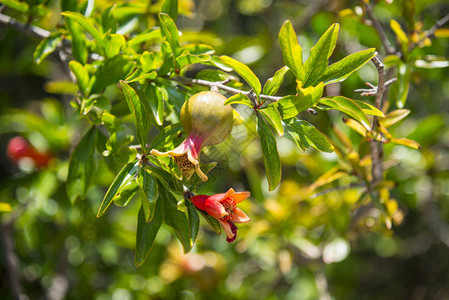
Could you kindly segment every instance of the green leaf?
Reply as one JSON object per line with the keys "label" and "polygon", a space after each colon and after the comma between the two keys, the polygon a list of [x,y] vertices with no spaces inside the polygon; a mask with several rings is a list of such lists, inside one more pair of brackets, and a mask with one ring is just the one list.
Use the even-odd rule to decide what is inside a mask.
{"label": "green leaf", "polygon": [[120,206],[123,207],[127,206],[129,202],[139,190],[139,186],[136,181],[137,180],[131,180],[131,181],[120,187],[120,188],[116,194],[113,199],[113,201],[116,206]]}
{"label": "green leaf", "polygon": [[190,241],[192,248],[196,240],[199,230],[199,225],[200,223],[199,216],[195,207],[189,200],[185,201],[185,204],[187,208],[188,219],[189,221]]}
{"label": "green leaf", "polygon": [[28,3],[20,1],[14,0],[2,0],[1,3],[2,4],[6,5],[8,7],[23,13],[28,13],[29,9],[30,8]]}
{"label": "green leaf", "polygon": [[225,101],[224,105],[237,104],[243,104],[248,106],[252,108],[253,106],[252,102],[250,100],[247,96],[242,94],[243,93],[239,93],[237,94],[232,96]]}
{"label": "green leaf", "polygon": [[126,41],[122,34],[112,34],[108,33],[104,35],[106,36],[103,40],[104,42],[105,54],[107,58],[111,58],[119,54],[122,49],[126,46]]}
{"label": "green leaf", "polygon": [[268,106],[258,111],[264,116],[265,120],[267,120],[271,127],[276,131],[278,135],[282,136],[284,133],[284,129],[282,124],[282,120],[279,111],[273,106]]}
{"label": "green leaf", "polygon": [[72,204],[74,203],[77,198],[84,198],[86,194],[95,169],[95,151],[97,135],[97,130],[93,126],[83,137],[73,151],[70,158],[66,188],[67,194]]}
{"label": "green leaf", "polygon": [[339,24],[335,23],[325,32],[316,44],[311,50],[310,55],[304,65],[305,71],[305,79],[304,85],[305,87],[313,85],[322,80],[319,80],[328,65],[328,61],[335,48],[336,43],[339,29]]}
{"label": "green leaf", "polygon": [[159,13],[159,17],[162,37],[166,39],[169,44],[174,57],[176,58],[180,53],[179,52],[179,33],[175,23],[172,18],[168,15],[164,13]]}
{"label": "green leaf", "polygon": [[260,115],[257,115],[257,130],[260,140],[262,150],[263,158],[265,169],[267,173],[267,177],[270,191],[274,190],[279,184],[281,179],[281,163],[277,148],[276,140],[270,127]]}
{"label": "green leaf", "polygon": [[344,80],[348,77],[354,72],[359,69],[371,60],[376,54],[374,47],[369,49],[363,50],[352,54],[333,64],[328,66],[322,75],[317,81],[323,81],[325,85],[336,82],[340,82]]}
{"label": "green leaf", "polygon": [[84,33],[81,29],[80,25],[72,19],[66,18],[65,20],[65,24],[72,38],[71,48],[73,55],[77,61],[84,65],[87,63],[88,55],[88,51],[86,45],[86,39]]}
{"label": "green leaf", "polygon": [[156,176],[159,182],[169,189],[173,192],[180,194],[184,193],[183,192],[181,181],[171,174],[163,170],[156,167],[150,166],[145,166],[145,171],[150,171],[152,175]]}
{"label": "green leaf", "polygon": [[165,0],[161,10],[162,13],[165,13],[169,15],[173,20],[175,22],[177,21],[178,13],[178,0]]}
{"label": "green leaf", "polygon": [[206,212],[198,209],[198,210],[203,217],[208,223],[214,231],[218,234],[222,233],[221,232],[221,226],[219,222],[213,217],[211,216]]}
{"label": "green leaf", "polygon": [[113,201],[114,198],[120,190],[122,188],[128,184],[135,176],[140,170],[139,162],[134,161],[129,163],[122,168],[113,181],[108,190],[102,202],[96,217],[101,217]]}
{"label": "green leaf", "polygon": [[77,84],[84,97],[88,97],[90,93],[89,84],[89,76],[88,72],[85,67],[78,62],[76,61],[72,61],[70,62],[69,63],[69,67],[72,72],[76,78]]}
{"label": "green leaf", "polygon": [[[149,80],[153,80],[157,78],[157,73],[154,71],[147,73],[137,74],[140,73],[136,71],[131,75],[126,78],[125,82],[128,83],[136,82],[148,79]],[[138,70],[140,70],[139,68]]]}
{"label": "green leaf", "polygon": [[341,96],[330,98],[324,98],[320,100],[320,103],[345,113],[360,122],[366,129],[370,130],[370,124],[368,118],[362,109],[354,100]]}
{"label": "green leaf", "polygon": [[263,93],[267,95],[275,95],[279,89],[282,83],[283,83],[284,77],[286,73],[289,69],[287,66],[284,66],[275,73],[275,75],[267,80],[263,88]]}
{"label": "green leaf", "polygon": [[104,53],[103,40],[100,34],[93,24],[84,16],[78,13],[74,12],[66,11],[68,12],[62,12],[61,14],[66,17],[71,19],[78,23],[80,26],[92,36],[101,50],[103,55]]}
{"label": "green leaf", "polygon": [[220,56],[220,61],[224,63],[229,66],[247,82],[255,93],[259,95],[261,91],[261,84],[259,80],[249,67],[242,63],[230,57],[226,56]]}
{"label": "green leaf", "polygon": [[137,136],[142,147],[144,153],[145,153],[147,138],[147,134],[150,128],[150,125],[146,117],[146,113],[143,104],[137,94],[133,88],[123,81],[119,81],[121,86],[127,103],[131,113],[133,116],[136,127],[137,132]]}
{"label": "green leaf", "polygon": [[390,142],[397,144],[402,145],[415,149],[417,149],[421,148],[420,144],[417,142],[416,141],[404,138],[394,138],[389,141]]}
{"label": "green leaf", "polygon": [[378,109],[371,105],[359,100],[353,100],[362,110],[366,115],[371,115],[380,117],[384,117],[385,115]]}
{"label": "green leaf", "polygon": [[165,98],[164,94],[162,90],[156,86],[152,84],[145,84],[142,90],[142,95],[144,100],[153,116],[155,120],[157,125],[162,126],[164,119],[164,108]]}
{"label": "green leaf", "polygon": [[137,178],[137,182],[141,191],[142,208],[144,212],[146,222],[150,222],[153,218],[156,204],[158,196],[159,196],[158,187],[157,183],[153,176],[147,171],[142,168],[139,173]]}
{"label": "green leaf", "polygon": [[196,55],[211,55],[215,53],[215,52],[214,48],[208,45],[204,44],[188,44],[181,47],[183,52],[184,51],[187,50],[189,54]]}
{"label": "green leaf", "polygon": [[182,140],[182,136],[178,138],[176,137],[180,135],[183,128],[180,122],[163,127],[162,129],[154,139],[152,140],[150,148],[154,149],[158,149],[160,151],[164,151],[173,149],[178,146],[177,140]]}
{"label": "green leaf", "polygon": [[210,61],[211,57],[208,55],[200,55],[184,54],[186,55],[181,55],[176,58],[176,61],[179,67],[179,68],[183,68],[189,65],[199,63],[204,63]]}
{"label": "green leaf", "polygon": [[410,112],[410,110],[406,109],[397,109],[387,114],[384,119],[379,120],[379,122],[383,127],[387,128],[392,126],[400,121],[406,117]]}
{"label": "green leaf", "polygon": [[307,148],[313,148],[319,151],[328,152],[333,152],[333,147],[326,136],[317,129],[311,124],[306,121],[294,118],[285,122],[285,137],[293,142],[302,149]]}
{"label": "green leaf", "polygon": [[397,69],[397,81],[391,85],[390,93],[391,97],[389,100],[394,103],[395,103],[398,108],[403,108],[406,102],[410,86],[411,72],[410,68],[405,63],[401,63]]}
{"label": "green leaf", "polygon": [[171,193],[165,189],[161,189],[160,194],[161,199],[163,203],[164,209],[164,222],[173,229],[180,242],[184,249],[184,253],[188,253],[191,249],[189,223],[185,213],[181,212],[177,207],[177,202],[172,193]]}
{"label": "green leaf", "polygon": [[323,90],[324,86],[322,82],[315,87],[310,86],[310,87],[303,89],[299,88],[299,95],[297,96],[293,95],[287,96],[283,98],[276,102],[269,105],[277,108],[283,120],[293,118],[301,112],[306,110],[316,105],[323,94]]}
{"label": "green leaf", "polygon": [[146,259],[153,245],[158,232],[162,223],[164,216],[162,201],[157,201],[155,208],[154,216],[151,222],[147,223],[144,211],[145,210],[141,207],[138,214],[138,218],[136,239],[135,265],[138,267],[142,265]]}
{"label": "green leaf", "polygon": [[127,45],[131,47],[135,46],[141,43],[149,41],[156,40],[160,39],[161,34],[160,29],[156,29],[149,32],[147,32],[141,33],[132,38],[133,39],[128,40]]}
{"label": "green leaf", "polygon": [[155,54],[152,52],[144,51],[141,56],[140,61],[141,67],[144,73],[145,72],[146,73],[157,68],[154,63],[155,61]]}
{"label": "green leaf", "polygon": [[100,66],[90,81],[89,84],[92,93],[102,93],[103,89],[112,84],[119,83],[120,80],[126,79],[128,75],[132,70],[134,66],[134,62],[124,55],[118,55],[114,57],[106,60],[102,62]]}
{"label": "green leaf", "polygon": [[304,83],[305,70],[302,61],[302,49],[298,43],[297,35],[290,21],[288,20],[283,23],[283,24],[280,30],[279,35],[279,40],[281,48],[283,59],[285,64],[293,73],[296,79]]}
{"label": "green leaf", "polygon": [[33,58],[36,64],[40,64],[45,58],[53,52],[54,52],[56,48],[60,43],[63,40],[58,32],[54,32],[47,37],[42,40],[36,48],[33,55]]}

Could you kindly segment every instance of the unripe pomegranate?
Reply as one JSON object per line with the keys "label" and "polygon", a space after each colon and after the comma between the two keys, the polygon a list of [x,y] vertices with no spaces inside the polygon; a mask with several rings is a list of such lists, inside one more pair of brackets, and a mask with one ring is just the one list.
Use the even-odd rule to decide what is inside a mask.
{"label": "unripe pomegranate", "polygon": [[33,160],[36,167],[42,167],[47,166],[51,156],[51,154],[38,152],[35,148],[31,146],[27,140],[22,137],[18,136],[13,138],[8,142],[7,151],[7,155],[14,163],[18,163],[22,158],[27,157]]}
{"label": "unripe pomegranate", "polygon": [[224,105],[226,98],[219,93],[211,91],[205,91],[196,94],[189,98],[183,105],[181,109],[181,122],[187,137],[182,144],[175,149],[167,152],[160,152],[155,149],[151,150],[150,154],[157,156],[172,156],[177,164],[182,174],[189,180],[195,171],[204,182],[209,178],[200,170],[198,158],[203,146],[214,145],[221,143],[226,140],[232,129],[234,121],[233,110],[230,105]]}

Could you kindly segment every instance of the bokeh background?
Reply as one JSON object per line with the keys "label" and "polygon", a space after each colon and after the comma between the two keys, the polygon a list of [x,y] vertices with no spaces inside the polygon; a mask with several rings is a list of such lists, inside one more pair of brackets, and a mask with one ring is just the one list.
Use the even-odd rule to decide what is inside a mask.
{"label": "bokeh background", "polygon": [[[443,62],[440,69],[435,65],[411,69],[410,88],[405,106],[412,114],[391,131],[420,142],[421,149],[417,150],[398,145],[386,145],[384,167],[392,186],[391,195],[396,201],[392,229],[385,225],[374,210],[361,219],[353,217],[363,198],[363,191],[357,188],[310,194],[310,187],[322,174],[341,164],[338,156],[312,150],[302,151],[286,139],[279,140],[278,147],[284,167],[281,186],[269,193],[253,119],[247,118],[243,126],[235,127],[231,138],[225,144],[204,149],[203,161],[218,161],[218,166],[197,193],[223,192],[230,188],[251,191],[252,197],[241,204],[253,222],[240,225],[237,241],[231,245],[204,224],[192,253],[184,256],[180,245],[168,227],[162,227],[147,261],[139,269],[134,266],[135,238],[139,201],[132,201],[126,208],[114,207],[102,218],[97,219],[96,212],[115,173],[99,159],[96,167],[95,180],[85,200],[70,204],[65,191],[69,155],[86,126],[75,113],[70,104],[75,89],[58,59],[51,56],[39,65],[33,63],[33,52],[39,41],[1,24],[0,33],[0,192],[2,231],[0,254],[0,299],[12,299],[11,287],[8,283],[7,247],[12,247],[18,267],[16,271],[23,291],[31,299],[367,299],[449,299],[449,70],[446,66],[449,55],[448,38],[433,39],[430,46],[415,50],[415,55],[432,55]],[[186,39],[192,37],[214,46],[219,54],[229,55],[249,65],[263,82],[284,64],[277,39],[281,24],[287,19],[292,20],[304,53],[308,53],[322,33],[333,23],[338,22],[341,26],[336,50],[330,61],[336,61],[350,53],[370,47],[377,48],[382,60],[386,55],[377,33],[361,16],[360,3],[356,1],[231,0],[179,1],[189,13],[179,17],[177,24]],[[26,160],[17,165],[6,154],[8,141],[15,136],[25,136],[38,151],[51,153],[52,158],[46,167],[36,169]],[[369,64],[344,81],[327,87],[326,93],[361,99],[354,90],[365,87],[365,82],[377,83],[377,71]],[[303,117],[332,138],[332,125],[345,132],[354,144],[364,148],[359,136],[343,125],[340,113],[329,111]],[[448,1],[416,0],[415,17],[426,30],[449,12]],[[405,25],[402,0],[377,1],[374,12],[394,45],[395,39],[389,26],[390,18]],[[51,16],[33,23],[44,28],[51,28],[61,21],[59,1],[49,1]],[[288,74],[278,96],[295,90],[294,78]],[[343,177],[325,187],[330,188],[351,183],[351,179]],[[107,1],[95,1],[95,9],[100,11],[111,3]],[[244,116],[250,116],[250,110],[244,106],[236,108]],[[14,17],[14,10],[7,8],[2,11]]]}

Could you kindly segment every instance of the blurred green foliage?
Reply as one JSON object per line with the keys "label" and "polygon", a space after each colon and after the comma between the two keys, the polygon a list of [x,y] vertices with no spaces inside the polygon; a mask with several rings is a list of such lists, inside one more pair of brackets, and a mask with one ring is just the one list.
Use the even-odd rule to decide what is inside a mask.
{"label": "blurred green foliage", "polygon": [[[30,299],[211,299],[444,299],[449,297],[449,150],[448,112],[449,44],[444,27],[430,40],[422,35],[449,11],[446,1],[379,1],[371,4],[391,43],[400,52],[388,53],[360,3],[355,1],[228,0],[118,2],[113,11],[108,1],[2,1],[4,14],[57,33],[37,53],[38,39],[23,36],[16,29],[0,25],[0,123],[1,167],[0,203],[2,226],[0,278],[1,299],[14,299],[7,256],[7,237],[12,239],[20,286]],[[354,123],[341,121],[342,113],[331,110],[320,110],[317,116],[303,112],[299,115],[329,137],[336,151],[329,153],[308,149],[302,151],[294,142],[276,137],[282,169],[282,182],[273,192],[267,179],[252,110],[244,105],[235,106],[246,122],[235,128],[226,143],[204,149],[201,162],[218,162],[206,182],[193,190],[198,194],[212,194],[229,189],[252,191],[251,200],[242,202],[241,207],[253,221],[239,227],[239,238],[230,245],[202,219],[198,239],[191,253],[186,255],[169,227],[161,226],[146,262],[137,269],[134,264],[138,213],[141,202],[136,196],[125,208],[111,206],[107,214],[97,220],[97,213],[108,188],[121,168],[136,156],[136,149],[123,146],[139,143],[127,104],[115,83],[134,68],[119,54],[121,41],[113,32],[119,32],[129,40],[132,32],[147,33],[141,51],[151,51],[151,29],[159,24],[157,12],[161,10],[170,15],[183,35],[160,46],[160,56],[147,61],[163,60],[181,44],[200,43],[212,46],[218,55],[227,55],[249,66],[263,83],[285,64],[277,36],[284,21],[290,19],[297,34],[305,62],[311,48],[333,23],[340,23],[338,42],[329,62],[334,63],[352,53],[369,48],[376,48],[385,64],[399,80],[391,86],[384,110],[408,109],[411,114],[390,126],[381,122],[390,135],[416,141],[422,147],[418,150],[391,141],[384,146],[385,179],[375,200],[360,185],[359,178],[370,174],[369,143]],[[94,161],[89,155],[83,169],[77,171],[92,177],[85,199],[69,199],[65,190],[84,187],[68,183],[70,155],[89,130],[92,119],[95,125],[103,124],[112,134],[108,140],[98,132]],[[36,170],[28,160],[16,165],[6,155],[7,141],[17,134],[26,137],[35,148],[54,155],[47,167]],[[354,90],[363,88],[366,82],[377,83],[377,72],[370,63],[343,81],[324,88],[326,98],[341,95],[354,99],[362,99]],[[107,33],[108,38],[97,37],[95,31],[87,30],[92,38],[76,37],[76,23],[62,18],[60,12],[70,10],[97,17],[106,28],[117,20],[119,27]],[[67,75],[68,67],[55,52],[44,59],[46,50],[68,34],[72,37],[72,53],[78,62],[69,67],[79,81],[76,87]],[[168,99],[172,113],[166,118],[174,124],[184,97],[184,90],[178,91],[176,84],[168,83],[164,90],[151,86]],[[287,73],[277,95],[295,94],[298,86],[292,73]],[[84,66],[92,49],[109,59],[107,64]],[[95,81],[82,81],[83,75],[91,73],[97,71]],[[83,101],[81,106],[72,101],[81,90]],[[184,71],[186,75],[198,73],[194,66]],[[151,123],[162,125],[155,112]],[[182,139],[178,136],[169,142],[177,146]],[[159,131],[152,127],[149,137],[153,139]],[[107,75],[115,77],[110,81],[102,81]],[[64,23],[68,29],[54,30]],[[374,106],[372,96],[364,100]],[[183,62],[175,59],[172,68]],[[171,8],[178,2],[176,14]],[[189,93],[205,88],[194,87]],[[109,116],[99,111],[111,111]]]}

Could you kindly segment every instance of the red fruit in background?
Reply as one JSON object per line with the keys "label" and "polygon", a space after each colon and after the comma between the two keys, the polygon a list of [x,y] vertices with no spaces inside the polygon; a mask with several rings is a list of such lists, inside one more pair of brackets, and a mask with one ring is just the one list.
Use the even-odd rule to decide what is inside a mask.
{"label": "red fruit in background", "polygon": [[27,157],[33,160],[37,167],[42,167],[47,166],[50,159],[51,155],[47,153],[43,153],[39,152],[32,146],[30,144],[25,138],[18,136],[13,138],[8,142],[7,151],[8,156],[13,162],[18,163],[22,158]]}

